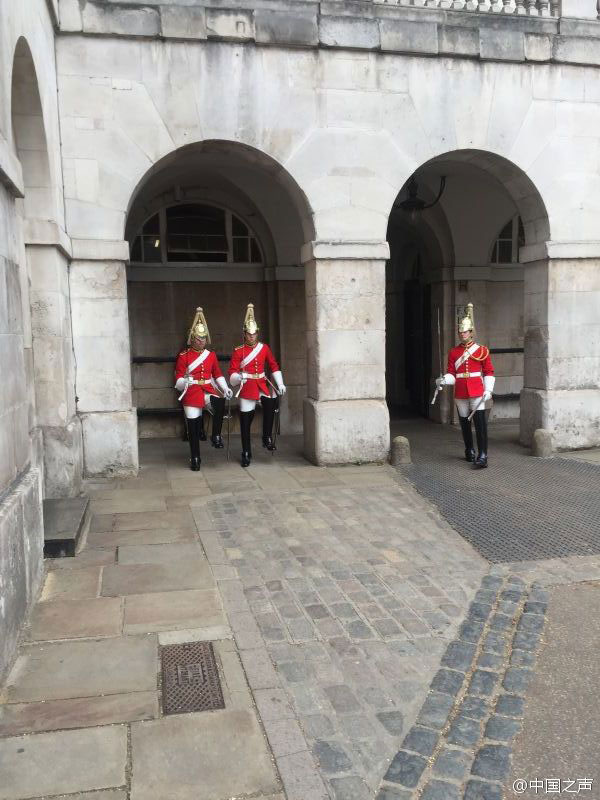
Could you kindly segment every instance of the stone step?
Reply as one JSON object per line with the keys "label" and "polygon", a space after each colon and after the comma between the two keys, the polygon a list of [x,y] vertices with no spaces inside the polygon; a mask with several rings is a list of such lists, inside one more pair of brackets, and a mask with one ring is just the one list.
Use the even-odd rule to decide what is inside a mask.
{"label": "stone step", "polygon": [[47,499],[43,500],[44,533],[44,556],[53,558],[57,557],[74,556],[78,542],[85,528],[89,503],[89,497],[84,496],[73,498]]}

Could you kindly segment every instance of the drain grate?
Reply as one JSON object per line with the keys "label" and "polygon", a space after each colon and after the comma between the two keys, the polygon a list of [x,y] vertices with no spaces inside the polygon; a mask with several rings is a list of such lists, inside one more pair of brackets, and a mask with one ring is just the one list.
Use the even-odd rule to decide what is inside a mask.
{"label": "drain grate", "polygon": [[219,709],[225,708],[212,642],[194,642],[166,646],[161,648],[162,686],[162,702],[164,715]]}

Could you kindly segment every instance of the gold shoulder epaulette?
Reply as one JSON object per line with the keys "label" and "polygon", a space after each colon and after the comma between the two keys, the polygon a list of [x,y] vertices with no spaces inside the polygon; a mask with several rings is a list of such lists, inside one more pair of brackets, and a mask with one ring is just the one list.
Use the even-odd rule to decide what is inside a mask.
{"label": "gold shoulder epaulette", "polygon": [[482,361],[486,360],[489,355],[489,348],[483,345],[479,345],[480,350],[480,354],[471,356],[474,360],[478,361]]}
{"label": "gold shoulder epaulette", "polygon": [[239,345],[234,348],[235,350],[243,348],[244,346],[245,345],[241,344]]}

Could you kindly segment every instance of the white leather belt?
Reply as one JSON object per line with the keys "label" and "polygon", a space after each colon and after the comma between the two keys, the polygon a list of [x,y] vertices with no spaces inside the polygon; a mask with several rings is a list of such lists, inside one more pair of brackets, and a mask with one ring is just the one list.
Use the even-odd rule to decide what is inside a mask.
{"label": "white leather belt", "polygon": [[456,377],[459,378],[480,377],[481,377],[482,373],[480,372],[472,372],[468,373],[457,373]]}

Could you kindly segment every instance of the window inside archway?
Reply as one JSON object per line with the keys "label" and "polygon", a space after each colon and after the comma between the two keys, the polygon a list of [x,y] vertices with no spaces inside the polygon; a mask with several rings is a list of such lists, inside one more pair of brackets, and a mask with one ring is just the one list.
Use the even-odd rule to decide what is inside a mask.
{"label": "window inside archway", "polygon": [[524,229],[520,215],[516,215],[507,222],[498,235],[494,243],[490,260],[492,264],[504,264],[517,263],[519,258],[519,248],[525,245],[525,240]]}
{"label": "window inside archway", "polygon": [[170,206],[162,209],[147,220],[133,241],[130,250],[130,261],[144,264],[199,263],[263,264],[263,258],[261,248],[255,235],[243,220],[229,210],[205,204],[187,203]]}

